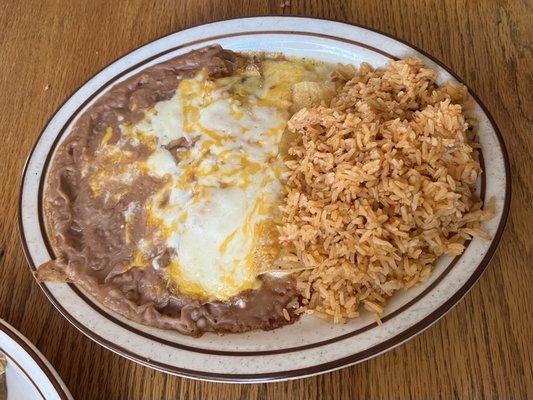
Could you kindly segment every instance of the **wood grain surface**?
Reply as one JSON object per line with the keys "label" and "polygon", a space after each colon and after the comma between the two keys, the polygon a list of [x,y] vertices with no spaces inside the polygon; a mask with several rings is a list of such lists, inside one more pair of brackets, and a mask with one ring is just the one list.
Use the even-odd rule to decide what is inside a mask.
{"label": "wood grain surface", "polygon": [[[0,316],[16,327],[39,348],[55,367],[76,399],[296,399],[417,398],[533,399],[533,313],[532,220],[533,196],[532,164],[533,142],[532,2],[528,0],[389,1],[291,0],[288,7],[280,7],[281,0],[233,0],[103,1],[0,0],[0,227],[0,248],[4,249],[0,264]],[[511,212],[501,244],[483,277],[459,305],[428,330],[394,350],[361,364],[325,375],[283,383],[244,385],[206,383],[170,376],[138,365],[110,352],[85,337],[61,317],[34,282],[24,258],[17,230],[17,207],[20,173],[30,149],[47,120],[67,96],[97,71],[121,55],[162,35],[198,24],[227,18],[264,14],[294,14],[329,18],[353,22],[380,30],[412,43],[440,59],[467,82],[487,106],[501,129],[510,155],[513,191]]]}

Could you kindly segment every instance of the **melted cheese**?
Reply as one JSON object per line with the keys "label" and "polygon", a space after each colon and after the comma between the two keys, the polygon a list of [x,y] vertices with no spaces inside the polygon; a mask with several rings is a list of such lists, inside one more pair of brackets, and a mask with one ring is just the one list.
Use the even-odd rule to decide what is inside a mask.
{"label": "melted cheese", "polygon": [[[162,192],[154,194],[150,200],[150,213],[161,227],[161,238],[176,254],[168,271],[169,275],[183,293],[199,297],[214,299],[225,299],[256,284],[253,253],[257,250],[256,226],[272,216],[265,212],[265,203],[276,205],[282,187],[271,166],[282,161],[277,158],[279,145],[288,116],[287,112],[274,107],[259,105],[259,97],[254,96],[245,104],[234,98],[228,90],[228,81],[204,83],[205,77],[201,76],[182,82],[173,98],[156,106],[156,110],[164,110],[148,117],[137,128],[158,137],[159,146],[145,164],[147,171],[157,177],[167,176],[170,180],[170,194],[167,202],[161,207]],[[163,145],[183,137],[190,143],[183,152],[184,157],[177,162]]]}

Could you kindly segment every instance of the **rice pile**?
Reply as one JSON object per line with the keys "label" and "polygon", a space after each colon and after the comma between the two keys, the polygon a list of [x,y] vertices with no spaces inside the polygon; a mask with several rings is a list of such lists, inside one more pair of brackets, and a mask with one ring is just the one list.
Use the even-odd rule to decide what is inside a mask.
{"label": "rice pile", "polygon": [[296,271],[297,286],[303,297],[303,310],[334,322],[343,322],[358,315],[360,305],[374,313],[378,320],[383,313],[387,298],[400,288],[407,288],[427,279],[437,258],[444,254],[455,256],[463,252],[467,240],[474,236],[487,237],[478,223],[491,217],[491,210],[482,211],[482,203],[474,194],[474,184],[481,170],[476,158],[472,129],[468,122],[467,91],[463,86],[450,83],[440,86],[435,85],[436,73],[414,58],[392,62],[383,70],[374,70],[367,64],[362,64],[358,72],[345,66],[336,71],[337,92],[329,107],[304,108],[292,116],[288,124],[289,130],[298,137],[288,150],[286,196],[281,207],[281,223],[278,228],[282,253],[280,266]]}

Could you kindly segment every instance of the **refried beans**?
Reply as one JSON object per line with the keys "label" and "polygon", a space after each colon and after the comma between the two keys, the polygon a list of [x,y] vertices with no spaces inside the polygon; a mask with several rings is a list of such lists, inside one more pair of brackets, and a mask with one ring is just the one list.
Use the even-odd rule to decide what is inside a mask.
{"label": "refried beans", "polygon": [[[192,78],[201,70],[206,70],[210,78],[230,76],[248,60],[244,57],[215,45],[194,51],[148,68],[114,86],[82,114],[67,139],[58,149],[48,175],[44,206],[48,228],[57,258],[39,267],[37,275],[40,280],[71,282],[81,287],[106,307],[138,323],[176,331],[197,337],[204,332],[241,332],[258,329],[269,330],[294,322],[298,317],[295,312],[299,305],[299,299],[294,280],[290,275],[273,276],[267,274],[259,275],[257,287],[246,290],[223,301],[206,301],[183,294],[174,285],[170,285],[164,271],[175,250],[159,245],[151,248],[146,265],[141,268],[124,268],[135,259],[136,244],[153,229],[145,220],[144,209],[137,212],[129,225],[127,236],[124,229],[126,208],[133,202],[143,204],[154,191],[160,189],[163,181],[148,175],[137,176],[130,182],[113,181],[111,189],[123,195],[116,201],[108,202],[101,196],[95,196],[90,181],[83,171],[88,161],[98,162],[96,155],[105,135],[107,143],[116,144],[121,138],[120,125],[126,123],[135,124],[142,120],[146,111],[157,103],[172,98],[181,80]],[[142,144],[127,147],[129,157],[125,163],[147,159],[151,153],[150,147]],[[176,141],[165,146],[176,157],[180,157],[176,149],[186,144]]]}

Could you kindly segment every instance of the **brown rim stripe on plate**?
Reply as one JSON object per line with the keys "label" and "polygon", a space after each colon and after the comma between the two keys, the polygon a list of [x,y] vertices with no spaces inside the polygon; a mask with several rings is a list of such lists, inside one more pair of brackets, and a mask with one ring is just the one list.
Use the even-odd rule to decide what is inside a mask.
{"label": "brown rim stripe on plate", "polygon": [[[46,399],[40,388],[38,386],[27,371],[14,359],[7,353],[6,353],[4,349],[0,346],[0,351],[4,354],[8,361],[16,365],[22,372],[31,383],[34,388],[38,392],[42,399]],[[7,379],[6,382],[7,384]]]}
{"label": "brown rim stripe on plate", "polygon": [[[19,334],[12,329],[7,323],[0,319],[0,330],[25,350],[28,354],[45,374],[53,386],[60,398],[68,400],[69,396],[65,392],[63,387],[55,375],[39,354],[35,352],[33,348],[26,343]],[[41,395],[44,400],[45,397],[31,376],[11,357],[0,347],[0,350],[8,357],[19,367],[32,383]]]}
{"label": "brown rim stripe on plate", "polygon": [[[504,161],[506,184],[505,200],[502,211],[502,216],[495,235],[487,253],[467,282],[445,303],[425,318],[391,339],[364,351],[347,357],[330,362],[296,370],[261,374],[220,374],[203,371],[196,371],[180,368],[146,359],[102,338],[82,325],[70,316],[49,292],[43,284],[38,283],[54,305],[72,324],[85,334],[109,349],[137,362],[168,372],[196,378],[209,379],[223,381],[240,381],[244,382],[263,381],[291,378],[328,371],[355,363],[371,357],[399,344],[425,329],[441,317],[468,292],[471,287],[479,278],[494,254],[499,241],[503,233],[510,208],[511,188],[509,160],[502,135],[486,107],[466,84],[470,94],[488,117],[497,137]],[[322,19],[328,21],[350,25],[380,34],[402,43],[420,53],[444,69],[460,83],[465,84],[458,76],[441,62],[421,49],[393,36],[374,29],[351,23]],[[21,211],[22,207],[22,184],[25,178],[29,161],[45,129],[43,129],[31,151],[22,173],[19,203],[19,229],[25,254],[30,265],[35,270],[35,265],[31,259],[22,227]],[[309,18],[302,16],[287,16],[287,18]],[[72,95],[57,109],[59,110]],[[244,32],[238,34],[251,34],[251,32]],[[164,38],[173,34],[171,33],[160,38]],[[46,123],[45,128],[53,117]],[[341,42],[347,40],[340,38]],[[291,31],[285,31],[286,35]],[[282,16],[271,16],[282,18]],[[103,70],[96,73],[93,77]]]}
{"label": "brown rim stripe on plate", "polygon": [[[95,303],[93,299],[88,296],[76,284],[68,284],[75,294],[102,316],[125,329],[138,335],[165,345],[184,350],[198,353],[227,356],[252,356],[281,354],[319,347],[355,336],[377,326],[376,321],[354,331],[336,337],[305,345],[273,350],[253,351],[221,351],[190,346],[163,339],[141,330],[117,318],[104,308]],[[38,195],[38,211],[41,233],[50,257],[55,258],[54,250],[49,241],[42,207],[43,203],[44,189],[48,168],[51,162],[56,147],[66,132],[68,127],[91,101],[124,76],[137,69],[142,67],[148,62],[159,58],[180,48],[191,46],[191,44],[186,44],[168,49],[148,58],[121,72],[109,80],[89,96],[68,119],[61,129],[49,151],[45,160],[40,181]],[[429,293],[447,275],[463,255],[454,258],[443,272],[435,279],[433,283],[420,294],[406,304],[382,318],[383,323],[399,314],[419,301]],[[235,34],[217,36],[195,41],[192,45],[220,39],[226,37],[233,37],[237,35]],[[250,35],[267,34],[287,34],[287,32],[273,31],[255,31],[245,33]],[[385,56],[390,59],[397,59],[396,57],[367,45],[362,46]],[[293,34],[307,35],[337,39],[332,36],[296,31],[292,31]],[[481,175],[481,197],[484,201],[485,175]],[[361,43],[342,38],[338,38],[344,42],[357,46]],[[483,158],[480,151],[480,161],[484,170]],[[466,248],[471,243],[467,241]]]}

